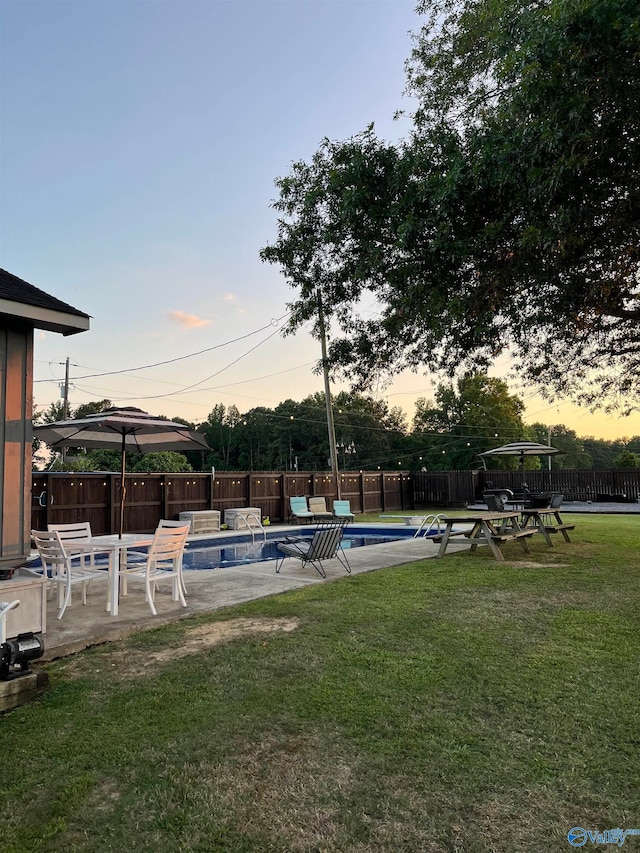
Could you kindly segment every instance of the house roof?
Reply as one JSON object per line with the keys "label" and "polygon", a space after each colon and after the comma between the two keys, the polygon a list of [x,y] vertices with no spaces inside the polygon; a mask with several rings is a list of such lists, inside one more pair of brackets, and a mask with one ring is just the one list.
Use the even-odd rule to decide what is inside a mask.
{"label": "house roof", "polygon": [[22,319],[34,327],[69,335],[88,330],[90,326],[90,316],[60,300],[3,269],[0,270],[0,319]]}

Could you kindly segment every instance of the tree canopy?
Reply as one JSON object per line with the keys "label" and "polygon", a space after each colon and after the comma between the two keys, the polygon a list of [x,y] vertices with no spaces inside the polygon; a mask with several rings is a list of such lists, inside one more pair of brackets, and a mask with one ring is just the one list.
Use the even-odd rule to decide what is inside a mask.
{"label": "tree canopy", "polygon": [[[433,401],[420,398],[417,402],[413,425],[415,437],[424,436],[430,447],[428,452],[423,454],[425,466],[431,469],[470,469],[479,467],[478,454],[499,444],[520,438],[528,438],[528,431],[523,422],[524,402],[515,395],[510,394],[506,382],[481,374],[468,373],[459,378],[456,383],[443,383],[436,388]],[[497,460],[502,468],[517,467],[509,457]],[[532,462],[537,468],[538,460],[532,456]],[[437,434],[438,440],[434,440],[433,433]]]}
{"label": "tree canopy", "polygon": [[[417,8],[428,20],[417,34],[407,63],[408,91],[418,102],[407,139],[392,145],[377,138],[372,127],[343,142],[324,140],[309,163],[295,162],[289,175],[277,180],[278,239],[260,252],[263,260],[278,264],[296,292],[288,332],[317,317],[318,290],[335,334],[328,351],[331,364],[363,389],[385,372],[430,365],[455,373],[459,367],[486,367],[499,353],[510,352],[521,375],[547,394],[573,398],[582,403],[625,410],[640,407],[640,37],[640,8],[636,0],[485,0],[429,0]],[[371,296],[378,303],[379,315],[370,316]]]}

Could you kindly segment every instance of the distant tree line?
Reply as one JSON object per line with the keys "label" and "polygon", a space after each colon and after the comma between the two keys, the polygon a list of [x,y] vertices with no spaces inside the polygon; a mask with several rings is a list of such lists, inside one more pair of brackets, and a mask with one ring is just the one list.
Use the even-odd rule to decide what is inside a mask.
{"label": "distant tree line", "polygon": [[[373,470],[467,470],[483,466],[477,454],[496,446],[523,438],[552,445],[564,452],[552,460],[553,467],[575,469],[640,467],[640,436],[612,441],[590,437],[582,438],[562,424],[523,423],[524,403],[517,395],[511,394],[505,381],[479,373],[467,373],[457,380],[438,385],[432,399],[419,398],[411,425],[402,409],[364,395],[341,392],[332,398],[339,466],[342,471]],[[219,470],[328,470],[330,466],[324,393],[313,394],[298,402],[288,398],[274,408],[256,407],[243,413],[234,405],[215,404],[204,423],[192,423],[177,415],[169,418],[204,433],[211,450],[207,452],[127,454],[127,469],[132,472],[181,472]],[[69,453],[64,467],[58,457],[47,465],[53,470],[120,470],[120,454],[115,451],[85,451],[79,448]],[[84,417],[111,407],[109,399],[82,405],[72,411],[72,417]],[[33,419],[43,424],[63,419],[61,403],[54,403]],[[489,469],[511,469],[519,464],[515,458],[503,457],[486,461]],[[549,463],[533,456],[525,461],[530,470]]]}

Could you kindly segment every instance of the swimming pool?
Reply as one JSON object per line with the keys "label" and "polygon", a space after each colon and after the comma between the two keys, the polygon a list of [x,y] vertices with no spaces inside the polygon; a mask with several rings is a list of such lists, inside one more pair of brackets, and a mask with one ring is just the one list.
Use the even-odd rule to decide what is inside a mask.
{"label": "swimming pool", "polygon": [[[282,555],[277,549],[277,542],[284,540],[287,535],[292,535],[291,531],[285,532],[270,531],[265,542],[261,534],[256,533],[255,541],[245,535],[201,540],[188,542],[184,552],[183,570],[199,570],[232,568],[258,562],[272,562]],[[400,541],[414,536],[415,530],[396,526],[390,531],[377,527],[350,526],[342,540],[343,550]],[[302,528],[293,535],[311,539],[314,532],[313,528]]]}

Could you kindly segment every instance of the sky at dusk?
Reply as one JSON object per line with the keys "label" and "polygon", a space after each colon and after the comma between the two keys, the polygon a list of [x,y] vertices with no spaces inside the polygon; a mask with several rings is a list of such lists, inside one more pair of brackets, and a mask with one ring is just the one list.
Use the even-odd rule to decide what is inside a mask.
{"label": "sky at dusk", "polygon": [[[343,140],[374,122],[378,135],[391,141],[407,134],[408,119],[393,120],[395,111],[412,104],[403,94],[411,31],[421,26],[410,0],[8,0],[0,0],[0,122],[0,266],[92,316],[91,331],[71,337],[36,332],[34,397],[41,409],[59,398],[66,357],[70,357],[71,407],[104,398],[159,414],[203,421],[216,403],[235,404],[241,412],[324,390],[321,377],[313,373],[320,346],[305,329],[284,339],[279,331],[292,295],[277,267],[261,263],[258,251],[276,238],[275,178],[288,174],[292,161],[310,159],[324,137]],[[527,422],[563,423],[580,434],[610,439],[640,434],[640,415],[622,419],[541,401],[524,388],[510,387],[527,401]],[[406,374],[376,392],[412,417],[416,398],[433,396],[432,376]],[[506,362],[496,364],[494,375],[506,376]]]}

